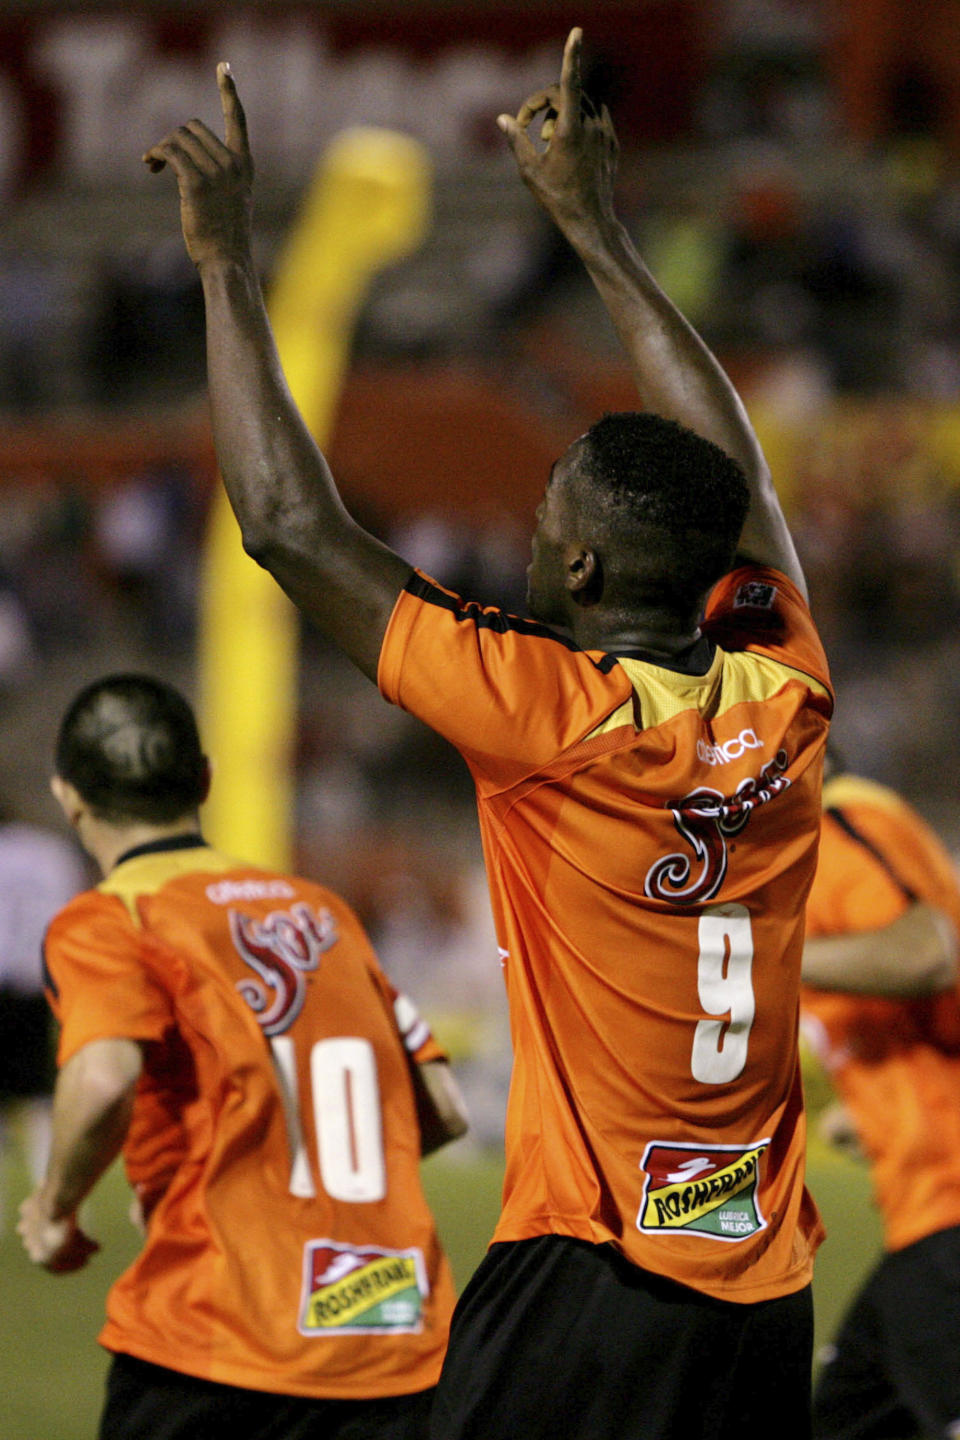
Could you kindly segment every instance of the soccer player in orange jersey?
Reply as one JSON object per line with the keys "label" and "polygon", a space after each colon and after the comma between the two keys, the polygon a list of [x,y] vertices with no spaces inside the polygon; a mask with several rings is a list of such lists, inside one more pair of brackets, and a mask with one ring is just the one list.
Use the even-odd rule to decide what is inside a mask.
{"label": "soccer player in orange jersey", "polygon": [[808,908],[808,933],[803,962],[803,1026],[831,1076],[844,1109],[830,1116],[835,1137],[838,1120],[858,1143],[867,1160],[884,1226],[885,1255],[855,1298],[819,1376],[813,1409],[817,1440],[873,1440],[916,1433],[960,1435],[960,1027],[955,938],[960,927],[960,885],[952,859],[927,825],[900,796],[868,780],[838,771],[826,782],[820,861]]}
{"label": "soccer player in orange jersey", "polygon": [[185,240],[205,288],[212,415],[221,471],[248,548],[300,606],[393,701],[421,717],[459,748],[473,772],[514,1041],[503,1208],[490,1251],[458,1304],[431,1429],[436,1439],[603,1440],[803,1438],[809,1431],[811,1261],[822,1229],[803,1182],[804,1123],[796,1044],[803,916],[819,835],[821,765],[832,701],[825,658],[810,617],[799,564],[757,438],[723,369],[655,283],[614,213],[616,141],[609,115],[586,101],[580,81],[581,31],[571,31],[559,80],[498,121],[525,181],[583,260],[633,362],[645,412],[603,417],[554,464],[535,528],[526,620],[459,598],[365,533],[344,510],[327,464],[304,427],[283,380],[251,257],[251,160],[243,112],[229,67],[218,69],[226,139],[193,120],[147,151],[146,164],[175,171]]}
{"label": "soccer player in orange jersey", "polygon": [[98,1247],[77,1226],[77,1207],[121,1149],[145,1225],[144,1249],[110,1291],[101,1344],[114,1353],[100,1433],[111,1440],[189,1440],[346,1437],[356,1440],[423,1440],[453,1305],[452,1283],[419,1182],[420,1153],[464,1132],[465,1116],[444,1056],[409,1000],[391,989],[355,916],[337,896],[317,884],[229,859],[206,845],[197,825],[209,778],[191,709],[178,691],[148,676],[117,674],[85,688],[65,715],[58,742],[53,792],[105,879],[64,907],[49,927],[45,949],[49,997],[61,1027],[50,1161],[44,1182],[21,1206],[20,1232],[31,1259],[56,1273],[78,1269]]}

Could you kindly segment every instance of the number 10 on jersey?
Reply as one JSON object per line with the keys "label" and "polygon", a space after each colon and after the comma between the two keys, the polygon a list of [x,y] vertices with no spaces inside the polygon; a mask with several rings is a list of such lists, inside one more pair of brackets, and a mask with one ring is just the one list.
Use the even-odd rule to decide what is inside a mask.
{"label": "number 10 on jersey", "polygon": [[[327,1194],[334,1199],[353,1203],[381,1201],[386,1193],[386,1168],[382,1130],[382,1115],[375,1054],[369,1041],[361,1037],[332,1037],[315,1042],[310,1049],[310,1084],[317,1141],[319,1178]],[[295,1050],[292,1036],[272,1036],[270,1043],[282,1091],[291,1156],[290,1193],[305,1199],[316,1197],[313,1173],[303,1136]]]}

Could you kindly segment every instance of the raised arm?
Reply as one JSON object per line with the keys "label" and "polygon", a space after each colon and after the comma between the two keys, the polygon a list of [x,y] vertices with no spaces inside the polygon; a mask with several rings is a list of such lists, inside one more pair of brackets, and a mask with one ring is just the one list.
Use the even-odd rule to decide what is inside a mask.
{"label": "raised arm", "polygon": [[142,158],[153,171],[169,165],[177,178],[184,240],[202,281],[206,309],[208,381],[214,439],[222,478],[249,553],[275,577],[296,605],[374,679],[383,635],[398,594],[409,578],[412,568],[355,523],[344,508],[327,463],[307,429],[286,385],[266,312],[252,255],[251,232],[253,168],[244,114],[229,66],[220,64],[216,72],[226,132],[223,142],[198,120],[192,120],[157,143]]}
{"label": "raised arm", "polygon": [[54,1095],[52,1145],[45,1178],[37,1190],[23,1202],[17,1227],[30,1259],[52,1271],[65,1272],[80,1268],[99,1247],[80,1230],[75,1215],[80,1204],[119,1153],[129,1128],[135,1089],[143,1065],[139,1044],[127,1039],[103,1039],[90,1042],[75,1053],[59,1073]]}
{"label": "raised arm", "polygon": [[[516,116],[502,115],[497,119],[510,144],[522,179],[583,261],[631,361],[643,406],[688,428],[721,446],[744,470],[753,497],[740,544],[741,557],[778,568],[805,590],[801,568],[761,448],[738,395],[716,358],[654,280],[615,213],[613,194],[619,145],[606,106],[598,113],[580,85],[581,30],[572,29],[565,47],[560,82],[529,97]],[[539,113],[545,116],[538,147],[530,133],[531,123]]]}

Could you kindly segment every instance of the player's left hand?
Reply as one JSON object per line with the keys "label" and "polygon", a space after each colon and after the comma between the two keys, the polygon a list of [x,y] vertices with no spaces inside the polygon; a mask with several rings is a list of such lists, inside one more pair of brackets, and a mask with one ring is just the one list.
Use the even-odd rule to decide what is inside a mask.
{"label": "player's left hand", "polygon": [[217,66],[217,80],[224,122],[223,142],[201,121],[193,118],[153,146],[141,157],[150,170],[157,173],[168,164],[177,177],[183,234],[188,253],[198,267],[221,260],[249,261],[251,244],[253,162],[250,151],[244,111],[228,64],[222,63]]}
{"label": "player's left hand", "polygon": [[[560,82],[528,96],[515,118],[503,113],[496,120],[511,146],[521,178],[555,220],[600,219],[613,217],[613,194],[619,148],[610,114],[605,105],[598,111],[583,90],[581,78],[582,30],[574,28],[568,37],[564,51]],[[541,113],[544,117],[540,131],[540,147],[529,132],[532,121]]]}
{"label": "player's left hand", "polygon": [[35,1263],[53,1273],[68,1273],[84,1267],[92,1255],[100,1249],[100,1245],[81,1230],[74,1215],[57,1220],[49,1218],[40,1191],[36,1191],[21,1203],[17,1229],[29,1258]]}

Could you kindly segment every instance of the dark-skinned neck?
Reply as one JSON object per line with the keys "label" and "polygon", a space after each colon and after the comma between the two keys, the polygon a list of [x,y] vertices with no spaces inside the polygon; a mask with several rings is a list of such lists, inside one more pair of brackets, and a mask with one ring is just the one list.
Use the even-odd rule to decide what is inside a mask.
{"label": "dark-skinned neck", "polygon": [[630,613],[619,609],[614,611],[599,604],[575,609],[570,628],[571,637],[584,649],[601,650],[613,654],[636,651],[671,659],[689,649],[697,642],[701,633],[696,619],[690,616],[681,621],[674,613],[655,607]]}

